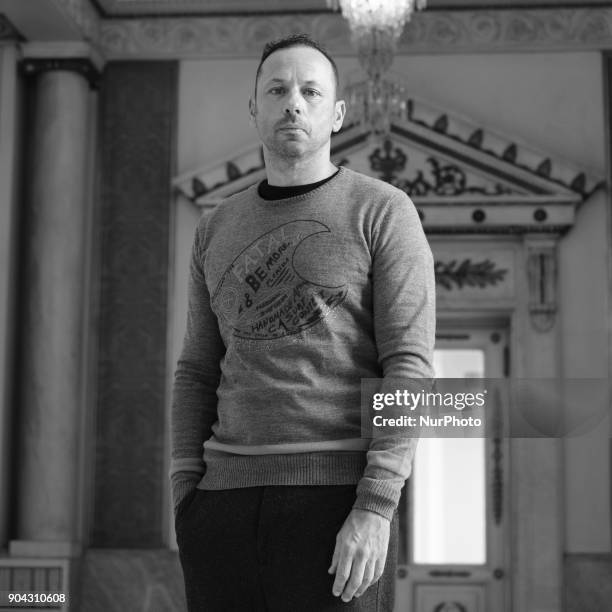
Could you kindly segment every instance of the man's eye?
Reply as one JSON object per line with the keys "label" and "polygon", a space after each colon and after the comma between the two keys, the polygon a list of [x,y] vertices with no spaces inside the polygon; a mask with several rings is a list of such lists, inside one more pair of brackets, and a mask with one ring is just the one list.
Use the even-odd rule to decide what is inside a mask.
{"label": "man's eye", "polygon": [[280,87],[274,87],[270,89],[269,92],[276,95],[277,94],[281,94],[284,92],[284,88]]}
{"label": "man's eye", "polygon": [[305,94],[309,96],[316,96],[320,95],[318,91],[313,89],[309,89],[311,88],[305,90]]}

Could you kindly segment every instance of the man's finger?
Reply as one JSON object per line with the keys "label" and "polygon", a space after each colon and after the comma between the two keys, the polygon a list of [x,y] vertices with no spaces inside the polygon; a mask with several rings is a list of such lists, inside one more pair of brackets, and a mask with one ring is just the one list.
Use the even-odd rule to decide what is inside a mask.
{"label": "man's finger", "polygon": [[385,565],[386,557],[381,558],[379,557],[376,562],[375,567],[373,582],[375,583],[376,582],[382,577],[384,570]]}
{"label": "man's finger", "polygon": [[335,546],[331,564],[328,570],[328,573],[332,574],[336,571],[339,557],[339,546],[337,543]]}
{"label": "man's finger", "polygon": [[360,597],[374,581],[375,567],[375,563],[372,559],[368,559],[364,571],[362,583],[355,593],[354,597]]}
{"label": "man's finger", "polygon": [[339,596],[343,591],[348,580],[351,574],[351,570],[353,559],[353,553],[344,547],[341,548],[333,586],[332,591],[335,596]]}
{"label": "man's finger", "polygon": [[358,555],[354,556],[349,579],[343,591],[341,599],[345,602],[349,602],[362,584],[367,560],[367,556],[361,552]]}

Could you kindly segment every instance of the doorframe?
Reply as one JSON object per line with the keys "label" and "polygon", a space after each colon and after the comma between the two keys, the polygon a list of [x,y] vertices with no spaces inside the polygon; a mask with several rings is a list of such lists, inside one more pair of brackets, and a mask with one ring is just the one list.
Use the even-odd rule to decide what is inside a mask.
{"label": "doorframe", "polygon": [[[487,560],[485,566],[442,564],[440,566],[473,573],[491,572],[496,579],[495,572],[500,570],[504,573],[498,578],[503,581],[501,588],[502,607],[494,612],[510,612],[512,608],[512,554],[510,498],[510,483],[511,453],[509,439],[502,435],[496,450],[500,451],[500,466],[502,475],[501,508],[502,534],[498,544],[500,548],[500,558],[493,560],[491,556],[491,515],[493,468],[490,462],[491,455],[494,451],[492,442],[486,445],[487,460],[486,487],[486,506],[487,536],[486,540]],[[495,378],[508,377],[510,370],[511,313],[493,312],[470,313],[464,312],[446,312],[442,311],[438,313],[436,344],[441,340],[446,344],[455,341],[464,349],[484,347],[485,351],[489,350],[480,338],[470,339],[471,334],[500,333],[501,351],[499,368],[500,376],[493,376],[490,371],[485,373],[485,378]],[[400,501],[400,528],[404,536],[400,540],[398,550],[398,580],[402,581],[408,577],[411,566],[410,558],[411,554],[410,546],[413,510],[412,480],[406,482],[406,490]],[[416,603],[416,595],[411,588],[409,593],[402,597],[396,594],[396,609],[402,612],[420,612],[412,608]],[[461,576],[448,578],[447,584],[461,585]],[[484,601],[483,610],[489,610],[489,601]],[[406,603],[408,607],[397,607]],[[439,566],[432,564],[432,570]]]}

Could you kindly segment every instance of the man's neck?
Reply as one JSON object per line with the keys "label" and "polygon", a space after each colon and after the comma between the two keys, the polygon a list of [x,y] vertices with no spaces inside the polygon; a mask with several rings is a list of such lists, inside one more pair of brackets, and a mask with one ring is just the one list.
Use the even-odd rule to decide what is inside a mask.
{"label": "man's neck", "polygon": [[327,178],[336,172],[337,168],[330,161],[329,156],[306,159],[295,159],[279,158],[269,154],[264,148],[264,159],[268,184],[274,186],[286,186],[303,185],[317,182]]}

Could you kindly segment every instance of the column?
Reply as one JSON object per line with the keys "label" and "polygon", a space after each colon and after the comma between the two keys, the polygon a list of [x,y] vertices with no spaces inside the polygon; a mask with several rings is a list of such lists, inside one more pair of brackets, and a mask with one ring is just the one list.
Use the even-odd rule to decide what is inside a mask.
{"label": "column", "polygon": [[78,513],[81,423],[86,407],[82,405],[82,392],[86,370],[82,346],[86,303],[87,231],[91,198],[88,187],[90,122],[90,87],[98,72],[90,53],[72,57],[68,46],[52,47],[26,46],[22,70],[35,81],[33,128],[27,166],[28,187],[24,239],[27,243],[23,265],[22,320],[20,329],[19,436],[16,539],[10,543],[11,555],[72,557],[80,554]]}

